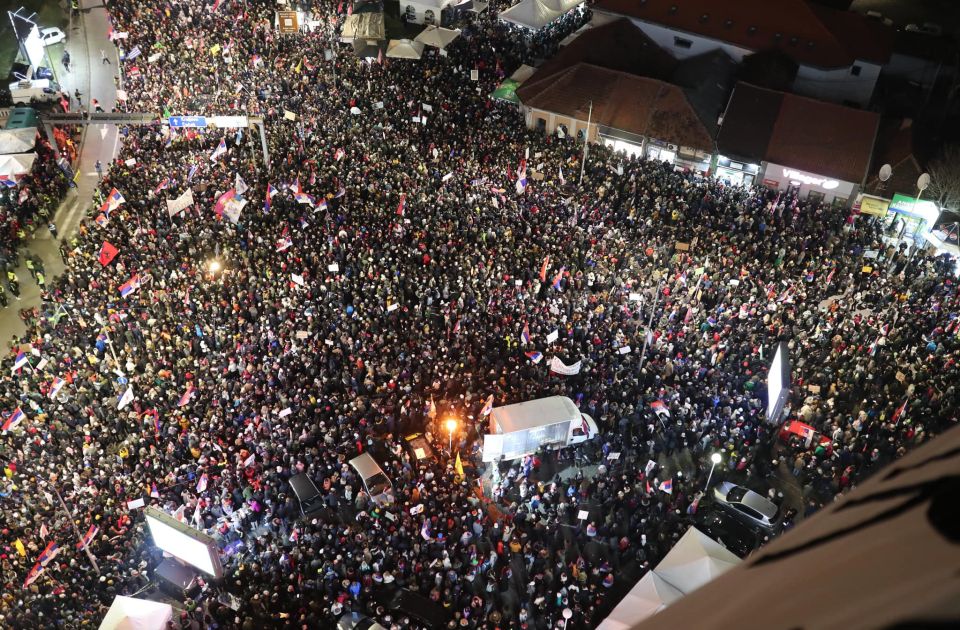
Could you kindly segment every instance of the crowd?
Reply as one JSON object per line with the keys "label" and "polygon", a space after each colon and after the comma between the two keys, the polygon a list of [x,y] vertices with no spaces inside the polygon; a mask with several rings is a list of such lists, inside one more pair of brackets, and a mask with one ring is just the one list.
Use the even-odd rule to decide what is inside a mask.
{"label": "crowd", "polygon": [[[813,508],[957,420],[958,286],[942,260],[885,244],[881,227],[834,208],[759,188],[748,190],[592,145],[580,184],[580,143],[527,130],[517,111],[486,96],[526,57],[525,46],[491,15],[478,17],[446,51],[413,62],[359,60],[333,42],[345,8],[332,0],[310,4],[326,25],[312,32],[280,37],[272,26],[273,2],[110,0],[107,4],[124,48],[163,53],[125,81],[129,111],[263,115],[268,135],[269,167],[250,131],[131,128],[100,188],[106,200],[114,189],[124,198],[92,212],[63,252],[67,271],[50,287],[1,375],[3,503],[1,624],[18,628],[95,626],[115,595],[142,592],[161,558],[131,500],[142,498],[201,527],[222,541],[227,577],[178,614],[173,628],[328,628],[342,612],[360,611],[393,628],[418,627],[411,617],[386,608],[378,593],[397,586],[418,592],[446,610],[453,628],[558,628],[568,607],[571,628],[594,627],[626,587],[624,574],[655,565],[688,524],[715,450],[733,471],[758,480],[785,468],[799,479]],[[576,457],[600,466],[593,476],[550,477],[531,460],[503,465],[478,484],[484,400],[506,404],[556,394],[568,395],[597,420],[601,434]],[[777,444],[777,428],[764,423],[766,370],[779,341],[788,343],[793,366],[792,412],[832,439],[829,448]],[[359,452],[371,452],[393,482],[395,505],[374,506],[347,461]],[[332,517],[301,519],[288,479],[306,471],[320,487]],[[438,455],[418,461],[402,444],[413,431],[433,439]],[[440,421],[451,413],[462,421],[452,443],[466,470],[457,472]],[[693,470],[645,466],[679,450],[692,454]],[[551,374],[546,363],[553,357],[583,366],[573,377]],[[99,574],[77,544],[75,529],[90,534]],[[166,204],[190,189],[194,204],[171,217]],[[38,557],[52,541],[61,551],[41,566]],[[525,189],[516,183],[523,163],[532,177]],[[663,401],[669,414],[654,414],[654,401]],[[57,492],[74,514],[65,519]],[[231,190],[248,203],[227,202]]]}

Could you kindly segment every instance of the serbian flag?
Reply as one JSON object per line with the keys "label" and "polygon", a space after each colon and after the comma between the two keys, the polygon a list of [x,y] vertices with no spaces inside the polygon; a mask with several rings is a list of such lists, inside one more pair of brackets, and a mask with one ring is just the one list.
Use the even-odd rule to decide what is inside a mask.
{"label": "serbian flag", "polygon": [[662,400],[658,400],[651,403],[651,407],[657,415],[664,415],[670,418],[670,414],[668,408]]}
{"label": "serbian flag", "polygon": [[903,402],[896,410],[891,418],[891,422],[895,425],[897,425],[900,419],[901,419],[905,412],[909,401],[909,397],[906,397]]}
{"label": "serbian flag", "polygon": [[45,570],[45,568],[37,562],[29,572],[26,577],[23,588],[28,588],[32,583],[36,581],[39,577]]}
{"label": "serbian flag", "polygon": [[672,494],[672,478],[664,481],[659,485],[659,489],[665,493]]}
{"label": "serbian flag", "polygon": [[539,363],[543,357],[542,353],[535,351],[525,352],[525,354],[529,360],[535,364]]}
{"label": "serbian flag", "polygon": [[272,198],[278,194],[278,190],[270,183],[268,183],[265,200],[264,209],[269,212],[271,207],[272,202]]}
{"label": "serbian flag", "polygon": [[13,368],[14,374],[16,371],[29,364],[27,355],[22,351],[17,354]]}
{"label": "serbian flag", "polygon": [[546,276],[549,264],[550,257],[546,256],[542,264],[539,275],[541,282],[546,282]]}
{"label": "serbian flag", "polygon": [[1,184],[9,188],[14,188],[17,186],[17,182],[15,180],[11,179],[9,175],[0,175],[0,184]]}
{"label": "serbian flag", "polygon": [[224,155],[227,151],[225,140],[221,138],[221,141],[213,152],[210,157],[210,162],[216,162],[220,156]]}
{"label": "serbian flag", "polygon": [[58,394],[63,387],[66,383],[66,381],[59,377],[55,377],[51,385],[51,387],[48,393],[48,397],[51,399],[55,399]]}
{"label": "serbian flag", "polygon": [[334,153],[334,157],[335,161],[339,161],[343,159],[345,156],[345,152],[342,148],[338,148]]}
{"label": "serbian flag", "polygon": [[153,192],[155,196],[158,195],[160,191],[167,189],[170,183],[170,177],[165,177],[158,185]]}
{"label": "serbian flag", "polygon": [[37,561],[42,567],[46,567],[56,556],[60,550],[58,545],[55,541],[51,541],[41,553]]}
{"label": "serbian flag", "polygon": [[400,197],[400,201],[396,213],[399,216],[404,216],[404,213],[406,194],[401,192]]}
{"label": "serbian flag", "polygon": [[552,287],[557,290],[560,290],[560,284],[562,279],[565,272],[565,267],[561,267],[560,271],[557,273],[552,282]]}
{"label": "serbian flag", "polygon": [[215,1],[211,9],[212,12],[217,12],[222,3],[222,0],[215,0]]}
{"label": "serbian flag", "polygon": [[135,273],[129,280],[124,283],[119,287],[119,291],[122,297],[126,297],[140,288],[140,281],[137,275]]}
{"label": "serbian flag", "polygon": [[316,209],[314,211],[315,213],[321,211],[326,211],[327,209],[327,203],[326,199],[321,198],[320,202],[316,205]]}
{"label": "serbian flag", "polygon": [[194,389],[192,386],[188,385],[187,389],[184,393],[180,398],[178,402],[178,407],[186,406],[192,397]]}
{"label": "serbian flag", "polygon": [[486,416],[490,414],[492,410],[494,403],[494,396],[491,394],[486,401],[483,406],[480,413],[481,416]]}
{"label": "serbian flag", "polygon": [[307,193],[300,191],[296,191],[294,194],[294,198],[297,202],[301,204],[305,204],[314,207],[315,205],[315,198]]}
{"label": "serbian flag", "polygon": [[2,425],[2,431],[5,432],[11,430],[20,424],[25,418],[25,416],[19,406],[10,415]]}
{"label": "serbian flag", "polygon": [[109,213],[125,202],[125,199],[119,191],[114,187],[99,208],[99,212],[105,214],[109,219]]}
{"label": "serbian flag", "polygon": [[528,324],[525,324],[521,333],[521,339],[524,344],[530,344],[530,333]]}
{"label": "serbian flag", "polygon": [[102,266],[107,266],[117,255],[119,251],[116,247],[107,241],[104,241],[98,255],[98,260]]}
{"label": "serbian flag", "polygon": [[99,528],[95,525],[91,525],[90,527],[81,539],[77,546],[78,549],[85,549],[95,538],[99,531]]}
{"label": "serbian flag", "polygon": [[207,489],[208,481],[208,475],[205,473],[200,477],[196,486],[196,492],[203,492]]}
{"label": "serbian flag", "polygon": [[237,197],[235,189],[231,189],[220,195],[215,203],[214,209],[217,217],[222,219],[222,217],[228,203]]}
{"label": "serbian flag", "polygon": [[562,170],[562,165],[559,169],[559,178],[561,185],[561,186],[565,186],[565,178],[564,178]]}
{"label": "serbian flag", "polygon": [[291,237],[283,237],[277,241],[276,250],[278,252],[282,252],[289,248],[293,245]]}
{"label": "serbian flag", "polygon": [[160,498],[160,494],[156,483],[152,481],[151,485],[150,496],[154,498]]}

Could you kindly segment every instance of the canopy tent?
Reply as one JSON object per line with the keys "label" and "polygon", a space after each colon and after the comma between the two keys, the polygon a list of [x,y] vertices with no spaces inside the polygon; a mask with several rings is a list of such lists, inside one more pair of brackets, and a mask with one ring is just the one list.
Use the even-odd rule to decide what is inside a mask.
{"label": "canopy tent", "polygon": [[597,630],[631,630],[637,628],[643,621],[741,562],[738,557],[721,545],[694,527],[690,527],[684,535],[654,569],[646,574],[630,591],[599,626]]}
{"label": "canopy tent", "polygon": [[21,154],[0,155],[0,176],[10,178],[20,177],[29,173],[32,169],[33,164],[37,157],[35,153],[19,153]]}
{"label": "canopy tent", "polygon": [[385,48],[384,42],[373,40],[365,40],[357,39],[352,43],[354,54],[358,57],[363,58],[374,59],[378,58]]}
{"label": "canopy tent", "polygon": [[420,59],[424,49],[424,44],[416,41],[405,39],[399,40],[390,40],[387,49],[386,56],[390,58],[413,59]]}
{"label": "canopy tent", "polygon": [[656,567],[655,571],[658,575],[685,594],[696,589],[740,563],[741,559],[695,527],[691,527]]}
{"label": "canopy tent", "polygon": [[456,29],[451,30],[433,25],[428,25],[421,33],[416,36],[415,41],[425,45],[443,49],[458,37],[460,36],[460,30]]}
{"label": "canopy tent", "polygon": [[582,0],[522,0],[521,2],[498,14],[501,19],[530,29],[537,30],[548,24],[566,13],[571,9],[581,4]]}
{"label": "canopy tent", "polygon": [[631,590],[600,625],[598,630],[626,630],[630,628],[639,620],[650,616],[658,612],[671,603],[681,598],[683,593],[671,585],[653,571],[649,571]]}
{"label": "canopy tent", "polygon": [[163,603],[117,595],[99,627],[100,630],[163,630],[167,627],[167,623],[173,618],[173,610],[171,605]]}
{"label": "canopy tent", "polygon": [[505,101],[516,104],[519,104],[519,99],[516,95],[516,90],[521,84],[514,80],[509,78],[503,81],[490,95],[492,98]]}
{"label": "canopy tent", "polygon": [[509,78],[521,84],[532,76],[536,72],[536,68],[525,64],[522,64]]}
{"label": "canopy tent", "polygon": [[341,32],[341,41],[347,42],[351,42],[358,39],[375,40],[381,40],[385,38],[385,32],[384,17],[383,13],[377,12],[364,12],[362,13],[354,13],[345,19]]}
{"label": "canopy tent", "polygon": [[35,145],[37,129],[36,127],[27,127],[18,129],[8,129],[0,130],[0,154],[25,153],[33,150]]}

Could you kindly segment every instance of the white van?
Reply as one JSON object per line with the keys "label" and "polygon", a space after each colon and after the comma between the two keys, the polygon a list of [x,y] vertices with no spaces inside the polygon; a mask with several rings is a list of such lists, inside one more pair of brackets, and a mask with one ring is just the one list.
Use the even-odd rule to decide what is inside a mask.
{"label": "white van", "polygon": [[394,502],[392,484],[382,469],[368,453],[364,453],[350,460],[349,464],[356,470],[360,477],[365,489],[372,501],[378,505],[388,505]]}
{"label": "white van", "polygon": [[9,84],[12,101],[16,106],[32,103],[54,102],[59,101],[60,95],[60,87],[56,82],[49,79],[38,79],[34,80],[23,80]]}
{"label": "white van", "polygon": [[569,397],[554,396],[546,398],[493,408],[490,414],[489,434],[484,436],[483,461],[511,460],[533,453],[542,448],[557,449],[580,443],[593,438],[599,433],[596,423],[588,414],[582,413]]}

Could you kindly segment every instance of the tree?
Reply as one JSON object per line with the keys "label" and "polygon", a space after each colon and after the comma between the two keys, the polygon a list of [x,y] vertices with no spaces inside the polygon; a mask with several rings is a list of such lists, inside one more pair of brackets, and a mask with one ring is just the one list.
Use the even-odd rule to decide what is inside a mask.
{"label": "tree", "polygon": [[930,184],[925,193],[928,198],[935,201],[942,210],[960,211],[960,145],[948,145],[941,153],[939,157],[930,163],[928,171],[930,178]]}

